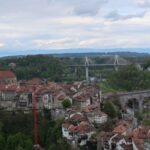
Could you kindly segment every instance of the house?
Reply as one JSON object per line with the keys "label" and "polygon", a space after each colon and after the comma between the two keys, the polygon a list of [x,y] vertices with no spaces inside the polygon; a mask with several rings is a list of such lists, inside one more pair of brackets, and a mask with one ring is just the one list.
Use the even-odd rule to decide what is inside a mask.
{"label": "house", "polygon": [[9,109],[14,109],[16,106],[15,98],[16,96],[16,87],[18,86],[14,85],[8,85],[0,84],[0,107],[3,108],[7,109],[11,110]]}
{"label": "house", "polygon": [[77,113],[71,114],[69,118],[70,122],[76,123],[80,123],[81,121],[85,121],[86,119],[84,115],[82,113],[78,112]]}
{"label": "house", "polygon": [[141,126],[133,130],[132,135],[132,142],[134,150],[149,150],[150,148],[150,128],[148,127],[143,127]]}
{"label": "house", "polygon": [[95,129],[93,125],[88,121],[83,112],[79,109],[75,108],[72,108],[67,110],[65,116],[65,120],[63,124],[62,125],[62,134],[64,138],[65,138],[72,143],[76,143],[76,145],[86,145],[87,141],[89,141],[92,135],[95,134]]}
{"label": "house", "polygon": [[94,113],[94,123],[98,124],[102,124],[106,122],[107,122],[108,118],[107,114],[103,113],[105,112],[98,111]]}
{"label": "house", "polygon": [[96,133],[95,128],[90,124],[86,121],[82,121],[82,123],[81,121],[77,128],[78,145],[79,144],[81,146],[86,145],[87,141],[89,141],[92,135]]}
{"label": "house", "polygon": [[47,109],[51,109],[53,106],[53,102],[52,95],[50,93],[46,92],[45,91],[42,95],[42,97],[43,107]]}
{"label": "house", "polygon": [[95,88],[97,87],[92,86],[83,86],[85,87],[81,87],[78,91],[79,92],[74,93],[73,97],[72,95],[73,102],[73,106],[75,106],[81,109],[93,104],[99,105],[98,103],[100,102],[99,91],[99,90]]}
{"label": "house", "polygon": [[85,115],[90,123],[96,123],[98,126],[98,124],[102,124],[106,122],[107,122],[108,118],[107,114],[103,113],[105,112],[100,111],[98,106],[93,104],[94,105],[89,105],[86,107],[82,109],[82,111]]}
{"label": "house", "polygon": [[13,101],[16,95],[16,91],[17,85],[6,85],[2,84],[4,85],[0,85],[0,100],[3,101]]}
{"label": "house", "polygon": [[77,144],[81,146],[86,145],[87,141],[90,139],[93,134],[95,134],[95,130],[89,123],[85,121],[81,121],[79,124],[75,125],[68,122],[63,123],[62,128],[62,133],[63,137],[70,141],[73,141],[71,142],[75,141],[76,143]]}
{"label": "house", "polygon": [[16,108],[20,109],[24,109],[29,107],[32,108],[33,107],[32,102],[33,104],[32,96],[33,88],[29,86],[22,86],[18,85],[15,91],[16,93],[15,102],[16,100]]}
{"label": "house", "polygon": [[11,84],[16,84],[17,83],[17,79],[14,73],[10,71],[0,71],[0,84],[8,84],[6,85]]}
{"label": "house", "polygon": [[126,131],[127,133],[127,129],[125,129],[127,125],[124,126],[124,127],[120,125],[116,127],[113,131],[114,132],[103,132],[105,131],[100,132],[97,136],[97,150],[102,150],[100,149],[109,150],[144,150],[149,150],[150,148],[150,128],[148,127],[141,126],[131,131],[129,134],[125,133]]}
{"label": "house", "polygon": [[70,123],[66,122],[67,123],[63,123],[62,126],[62,136],[67,139],[70,140],[72,139],[72,135],[70,135],[69,131],[69,127],[72,125]]}
{"label": "house", "polygon": [[73,98],[73,105],[81,109],[85,107],[86,107],[91,104],[90,98],[84,95],[80,95]]}
{"label": "house", "polygon": [[112,132],[126,136],[130,134],[132,132],[133,128],[132,122],[123,120],[119,120],[121,121],[117,122],[116,126],[113,130]]}
{"label": "house", "polygon": [[130,136],[126,136],[119,134],[118,134],[111,132],[105,132],[103,131],[99,133],[97,137],[97,150],[103,150],[101,149],[108,150],[133,150],[132,139]]}
{"label": "house", "polygon": [[117,136],[113,133],[111,132],[107,132],[101,131],[103,132],[98,133],[97,138],[97,150],[102,150],[102,149],[106,150],[110,150],[111,145],[110,144],[112,143],[109,142],[112,137]]}
{"label": "house", "polygon": [[8,64],[9,67],[14,68],[16,67],[16,63],[12,62]]}

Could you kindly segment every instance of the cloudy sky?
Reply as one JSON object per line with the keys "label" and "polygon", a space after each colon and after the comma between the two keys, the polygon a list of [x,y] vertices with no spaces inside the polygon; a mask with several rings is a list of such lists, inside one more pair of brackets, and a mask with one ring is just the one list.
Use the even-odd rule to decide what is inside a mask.
{"label": "cloudy sky", "polygon": [[95,49],[104,48],[135,48],[139,47],[146,48],[150,47],[150,0],[0,0],[0,51],[12,50],[13,51],[17,50],[44,49],[55,49],[82,48],[97,48]]}

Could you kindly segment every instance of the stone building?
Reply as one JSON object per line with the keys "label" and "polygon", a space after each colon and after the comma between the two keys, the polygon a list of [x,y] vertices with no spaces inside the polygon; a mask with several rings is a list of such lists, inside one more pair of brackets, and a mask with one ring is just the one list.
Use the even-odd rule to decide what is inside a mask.
{"label": "stone building", "polygon": [[17,79],[14,73],[10,71],[0,71],[0,84],[16,84],[17,83]]}

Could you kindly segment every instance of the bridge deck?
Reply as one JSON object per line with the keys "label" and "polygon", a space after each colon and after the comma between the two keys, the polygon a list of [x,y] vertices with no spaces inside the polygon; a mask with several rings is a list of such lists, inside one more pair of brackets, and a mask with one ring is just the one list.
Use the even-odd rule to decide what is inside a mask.
{"label": "bridge deck", "polygon": [[113,64],[90,64],[88,65],[67,65],[70,67],[99,67],[108,66],[112,67],[115,66],[126,66],[130,64],[117,64],[119,65]]}
{"label": "bridge deck", "polygon": [[150,90],[144,90],[142,91],[137,91],[129,92],[125,92],[111,93],[102,95],[104,96],[104,97],[116,95],[117,96],[121,96],[132,95],[141,94],[145,94],[149,93],[150,95]]}

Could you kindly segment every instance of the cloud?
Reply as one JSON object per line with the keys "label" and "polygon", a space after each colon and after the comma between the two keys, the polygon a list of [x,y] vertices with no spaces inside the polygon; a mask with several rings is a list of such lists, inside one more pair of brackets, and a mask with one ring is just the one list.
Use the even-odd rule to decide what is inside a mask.
{"label": "cloud", "polygon": [[0,0],[0,43],[2,43],[1,47],[4,49],[23,49],[51,49],[78,48],[76,47],[86,48],[91,47],[89,48],[120,47],[134,47],[138,46],[143,47],[150,45],[148,40],[150,37],[150,12],[146,9],[142,9],[130,0],[123,1],[109,0],[12,0]]}
{"label": "cloud", "polygon": [[62,47],[69,48],[73,45],[74,45],[75,41],[75,39],[67,38],[63,38],[61,39],[57,39],[43,40],[33,40],[32,42],[35,47],[35,48],[42,49],[47,49],[51,48],[55,49],[58,48],[56,49],[61,49]]}
{"label": "cloud", "polygon": [[86,0],[83,2],[79,1],[81,0],[76,0],[77,3],[76,4],[74,8],[74,12],[78,15],[96,15],[99,11],[99,10],[103,5],[104,4],[105,4],[109,1],[107,0]]}
{"label": "cloud", "polygon": [[136,14],[122,15],[116,10],[113,11],[109,13],[109,14],[104,17],[107,19],[109,19],[113,21],[124,20],[135,18],[141,18],[145,16],[146,12],[144,12]]}
{"label": "cloud", "polygon": [[0,43],[0,48],[2,48],[6,45],[4,43]]}
{"label": "cloud", "polygon": [[61,3],[62,5],[62,3],[67,5],[70,9],[70,13],[72,13],[76,15],[96,15],[99,11],[100,8],[110,0],[82,0],[84,1],[78,0],[60,0],[62,1],[58,0],[51,0],[51,4],[55,4],[56,3],[60,5]]}
{"label": "cloud", "polygon": [[150,7],[150,0],[136,0],[136,1],[138,5],[138,6],[146,8],[146,7]]}

